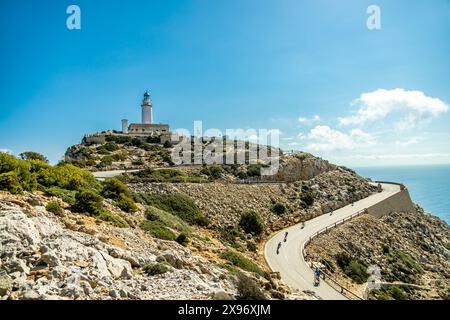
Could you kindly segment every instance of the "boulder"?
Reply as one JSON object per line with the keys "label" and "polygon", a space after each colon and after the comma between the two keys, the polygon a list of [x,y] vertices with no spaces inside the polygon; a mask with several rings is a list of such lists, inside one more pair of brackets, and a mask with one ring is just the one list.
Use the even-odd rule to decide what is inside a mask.
{"label": "boulder", "polygon": [[222,290],[218,290],[213,293],[213,300],[235,300],[235,298],[231,295]]}
{"label": "boulder", "polygon": [[11,290],[13,285],[13,281],[12,278],[8,275],[4,273],[0,274],[0,297],[7,295]]}
{"label": "boulder", "polygon": [[54,251],[48,251],[42,255],[40,260],[45,263],[50,267],[55,267],[60,265],[60,260]]}

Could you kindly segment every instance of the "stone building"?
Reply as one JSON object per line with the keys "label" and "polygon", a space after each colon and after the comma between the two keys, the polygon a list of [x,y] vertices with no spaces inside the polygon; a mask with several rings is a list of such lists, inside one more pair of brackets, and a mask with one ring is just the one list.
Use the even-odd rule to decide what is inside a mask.
{"label": "stone building", "polygon": [[122,132],[110,131],[87,135],[84,136],[84,141],[94,143],[104,143],[106,140],[106,136],[116,135],[117,136],[148,137],[149,136],[160,137],[160,142],[164,143],[167,141],[174,144],[180,142],[180,137],[177,133],[172,133],[168,124],[157,124],[153,123],[153,104],[149,94],[147,90],[144,94],[141,106],[141,123],[129,123],[128,119],[122,119]]}

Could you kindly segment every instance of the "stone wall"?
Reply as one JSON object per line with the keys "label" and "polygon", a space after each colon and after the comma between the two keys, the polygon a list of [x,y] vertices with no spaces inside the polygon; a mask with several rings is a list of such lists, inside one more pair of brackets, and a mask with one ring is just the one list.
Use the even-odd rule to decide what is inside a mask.
{"label": "stone wall", "polygon": [[367,209],[369,214],[378,218],[393,212],[408,212],[412,213],[416,211],[415,207],[410,197],[409,192],[407,188],[406,188],[401,191],[382,201],[372,206]]}

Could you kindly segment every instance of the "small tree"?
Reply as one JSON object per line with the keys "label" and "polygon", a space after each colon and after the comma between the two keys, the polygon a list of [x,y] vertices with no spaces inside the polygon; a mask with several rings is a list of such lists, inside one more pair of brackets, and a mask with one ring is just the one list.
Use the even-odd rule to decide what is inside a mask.
{"label": "small tree", "polygon": [[282,215],[282,214],[286,213],[287,210],[284,204],[280,203],[276,203],[271,207],[271,211],[276,214],[278,215]]}
{"label": "small tree", "polygon": [[36,160],[48,163],[48,159],[43,155],[39,153],[31,151],[27,151],[25,152],[19,154],[19,155],[21,159],[26,160]]}
{"label": "small tree", "polygon": [[184,246],[187,246],[189,242],[189,240],[187,236],[183,233],[181,233],[181,235],[180,233],[176,239],[176,242]]}
{"label": "small tree", "polygon": [[103,207],[103,197],[92,191],[87,189],[82,189],[76,193],[75,198],[75,203],[72,208],[76,212],[83,213],[87,213],[95,215],[99,213]]}
{"label": "small tree", "polygon": [[242,300],[265,300],[267,299],[261,289],[255,281],[245,275],[239,272],[238,277],[237,289],[238,293],[238,298]]}
{"label": "small tree", "polygon": [[260,235],[264,229],[264,223],[261,217],[254,211],[247,211],[243,213],[242,212],[241,218],[239,224],[243,230],[247,233],[250,233],[254,235]]}

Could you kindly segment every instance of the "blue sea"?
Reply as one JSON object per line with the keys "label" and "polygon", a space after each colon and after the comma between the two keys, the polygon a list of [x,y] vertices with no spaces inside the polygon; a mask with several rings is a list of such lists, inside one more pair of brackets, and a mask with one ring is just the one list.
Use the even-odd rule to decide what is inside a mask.
{"label": "blue sea", "polygon": [[353,168],[361,176],[370,178],[374,180],[400,182],[405,184],[408,188],[413,201],[421,206],[427,212],[439,217],[450,224],[450,165],[431,165],[429,166],[409,166],[387,167],[375,167]]}

